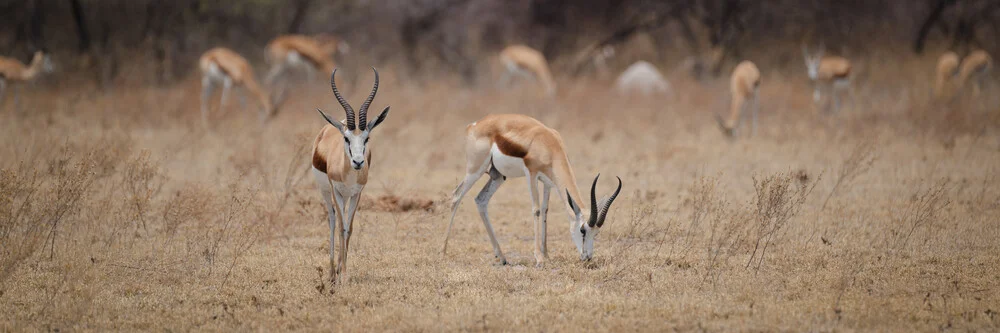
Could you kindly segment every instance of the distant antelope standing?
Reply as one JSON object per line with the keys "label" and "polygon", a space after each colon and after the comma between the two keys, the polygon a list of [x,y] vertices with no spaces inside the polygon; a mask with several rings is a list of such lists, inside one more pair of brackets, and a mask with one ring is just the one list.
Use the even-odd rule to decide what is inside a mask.
{"label": "distant antelope standing", "polygon": [[954,52],[948,51],[941,55],[937,63],[934,90],[935,99],[942,100],[950,97],[954,88],[954,81],[959,69],[959,56]]}
{"label": "distant antelope standing", "polygon": [[[973,96],[979,96],[982,87],[987,81],[993,66],[993,61],[989,54],[982,50],[976,50],[967,55],[962,61],[959,73],[959,82],[963,87],[971,83],[973,90]],[[972,80],[975,82],[968,82]]]}
{"label": "distant antelope standing", "polygon": [[736,131],[740,125],[740,121],[747,112],[747,109],[751,109],[752,116],[751,131],[751,136],[756,135],[758,113],[759,109],[758,96],[759,88],[761,81],[760,73],[756,65],[750,61],[745,60],[736,66],[731,76],[731,93],[732,97],[731,106],[728,118],[724,120],[717,114],[715,114],[716,120],[721,129],[727,136],[731,137],[735,136]]}
{"label": "distant antelope standing", "polygon": [[[29,82],[42,73],[49,73],[53,71],[53,66],[49,56],[43,51],[37,51],[34,54],[30,65],[25,65],[16,59],[4,57],[0,57],[0,106],[2,104],[8,84]],[[19,103],[19,93],[20,87],[15,88],[15,109]]]}
{"label": "distant antelope standing", "polygon": [[264,82],[272,83],[278,77],[284,75],[290,68],[301,68],[305,70],[308,80],[311,81],[315,71],[319,70],[324,73],[330,73],[335,67],[333,56],[338,52],[346,53],[349,48],[346,43],[332,36],[320,35],[315,37],[303,35],[282,35],[272,40],[267,46],[267,58],[270,63],[271,68]]}
{"label": "distant antelope standing", "polygon": [[[360,107],[356,124],[354,110],[338,91],[335,82],[335,69],[331,75],[330,84],[335,97],[345,111],[347,119],[343,122],[333,120],[321,110],[317,110],[329,124],[323,127],[316,138],[313,151],[312,167],[322,198],[327,210],[330,233],[330,279],[334,284],[346,279],[346,265],[354,215],[357,210],[361,194],[368,180],[371,161],[371,151],[368,147],[371,132],[386,119],[389,109],[388,105],[372,122],[367,122],[367,113],[379,87],[378,72],[373,68],[375,75],[374,85],[370,94]],[[335,245],[339,242],[339,257],[335,258]]]}
{"label": "distant antelope standing", "polygon": [[218,46],[206,52],[200,57],[199,66],[202,76],[201,110],[203,123],[208,126],[208,118],[209,100],[218,83],[222,85],[219,108],[223,109],[227,102],[229,92],[234,85],[244,87],[256,97],[261,107],[259,117],[262,123],[275,113],[277,109],[270,96],[260,88],[254,76],[253,69],[244,58],[232,50]]}
{"label": "distant antelope standing", "polygon": [[851,74],[852,66],[850,61],[845,58],[837,56],[824,56],[825,51],[825,47],[821,44],[816,54],[810,54],[806,46],[802,45],[802,50],[806,65],[809,78],[814,82],[814,91],[813,96],[814,102],[819,102],[821,98],[821,90],[828,90],[830,95],[833,100],[834,112],[840,109],[840,93],[850,89]]}
{"label": "distant antelope standing", "polygon": [[526,76],[531,76],[538,80],[542,85],[550,97],[556,94],[556,84],[553,79],[546,60],[541,53],[527,46],[521,45],[513,45],[507,47],[501,51],[499,58],[505,69],[498,83],[501,87],[509,84],[510,80],[513,75]]}
{"label": "distant antelope standing", "polygon": [[[575,176],[568,159],[564,143],[559,133],[531,117],[515,114],[488,115],[466,127],[466,167],[464,180],[455,189],[452,200],[452,213],[442,251],[446,253],[448,241],[459,204],[464,196],[484,173],[489,175],[489,181],[475,199],[481,217],[499,263],[507,264],[488,217],[487,206],[494,193],[509,178],[526,177],[534,222],[535,246],[534,255],[537,266],[542,266],[547,257],[546,237],[548,202],[551,190],[555,189],[557,195],[565,202],[570,224],[570,235],[578,250],[581,260],[590,260],[593,255],[594,239],[601,229],[611,205],[621,190],[621,179],[613,194],[598,201],[596,197],[596,186],[599,175],[595,178],[590,190],[590,212],[588,216],[583,215],[582,197],[578,190]],[[539,195],[537,185],[540,181],[544,191]]]}

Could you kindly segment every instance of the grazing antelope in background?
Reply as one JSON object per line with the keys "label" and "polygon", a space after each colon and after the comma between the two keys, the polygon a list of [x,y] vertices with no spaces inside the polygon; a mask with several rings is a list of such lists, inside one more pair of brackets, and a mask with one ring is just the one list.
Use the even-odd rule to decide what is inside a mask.
{"label": "grazing antelope in background", "polygon": [[814,82],[814,91],[813,96],[814,102],[819,102],[821,98],[821,87],[827,87],[833,100],[834,106],[834,112],[840,109],[840,92],[850,88],[851,72],[852,66],[850,61],[845,58],[837,56],[824,56],[825,51],[825,47],[821,44],[817,53],[811,55],[805,45],[802,45],[802,50],[806,65],[809,78]]}
{"label": "grazing antelope in background", "polygon": [[267,58],[272,66],[264,82],[271,83],[292,67],[305,69],[307,76],[307,80],[312,81],[313,73],[318,70],[324,73],[332,72],[335,67],[333,56],[336,52],[347,53],[349,48],[346,43],[334,37],[326,35],[319,35],[314,37],[302,35],[282,35],[272,40],[266,47]]}
{"label": "grazing antelope in background", "polygon": [[[335,69],[331,75],[330,84],[335,97],[345,111],[347,119],[343,122],[335,121],[322,111],[316,109],[329,124],[323,127],[315,140],[312,166],[315,177],[328,213],[328,220],[330,231],[330,278],[332,283],[340,282],[341,278],[346,275],[347,256],[353,221],[362,191],[367,183],[371,161],[371,150],[367,148],[371,131],[384,121],[389,111],[388,105],[372,122],[367,122],[367,112],[377,92],[379,83],[378,72],[373,68],[375,74],[374,85],[370,94],[360,107],[356,126],[354,110],[338,91],[335,82]],[[339,257],[335,260],[335,244],[339,244]]]}
{"label": "grazing antelope in background", "polygon": [[958,73],[959,65],[959,57],[955,52],[949,51],[941,55],[937,63],[934,90],[935,99],[942,100],[950,97],[954,88],[954,79]]}
{"label": "grazing antelope in background", "polygon": [[962,61],[959,73],[959,83],[963,87],[969,83],[970,78],[976,82],[971,82],[973,89],[973,96],[979,96],[982,86],[986,82],[993,65],[992,60],[989,54],[982,50],[976,50],[967,55]]}
{"label": "grazing antelope in background", "polygon": [[[2,104],[8,84],[27,82],[31,81],[41,73],[49,73],[53,71],[53,66],[49,56],[43,51],[36,51],[33,56],[31,63],[27,66],[14,58],[0,57],[0,106]],[[15,88],[15,109],[19,103],[19,93],[20,87]]]}
{"label": "grazing antelope in background", "polygon": [[262,123],[269,117],[274,115],[277,109],[270,96],[262,90],[255,79],[253,69],[242,56],[227,48],[218,47],[209,50],[202,55],[199,62],[199,67],[202,73],[201,111],[203,123],[208,126],[208,118],[209,100],[217,85],[222,84],[222,90],[219,108],[223,109],[227,101],[229,92],[234,85],[244,87],[257,98],[260,104],[260,119]]}
{"label": "grazing antelope in background", "polygon": [[648,62],[644,61],[638,61],[630,66],[618,76],[615,82],[615,87],[619,93],[624,95],[633,94],[639,94],[645,96],[650,96],[655,94],[672,95],[670,84],[655,66]]}
{"label": "grazing antelope in background", "polygon": [[740,121],[747,112],[747,109],[751,109],[752,116],[751,131],[751,136],[756,135],[757,119],[759,109],[758,98],[758,93],[761,80],[760,72],[755,64],[750,61],[745,60],[736,66],[731,77],[731,92],[732,98],[730,112],[728,117],[725,121],[717,114],[715,114],[716,120],[723,132],[729,137],[734,137],[736,131],[740,124]]}
{"label": "grazing antelope in background", "polygon": [[[550,192],[554,188],[558,196],[565,202],[570,222],[570,235],[579,252],[581,260],[590,260],[593,255],[594,240],[604,224],[609,208],[619,193],[622,185],[619,177],[619,186],[612,195],[597,202],[595,191],[599,175],[595,178],[590,191],[590,213],[585,217],[582,212],[587,208],[579,205],[582,198],[578,190],[575,176],[568,159],[563,141],[558,132],[527,116],[514,114],[488,115],[466,127],[466,176],[453,193],[451,216],[442,252],[446,253],[448,241],[459,204],[464,196],[479,178],[486,174],[490,177],[489,181],[476,197],[475,201],[496,255],[500,264],[507,264],[488,217],[487,206],[494,193],[509,178],[526,177],[534,222],[535,245],[534,254],[536,265],[541,266],[547,257],[546,235],[548,203]],[[544,189],[540,197],[537,185],[540,180]]]}
{"label": "grazing antelope in background", "polygon": [[540,82],[549,96],[554,96],[556,92],[556,85],[553,79],[546,60],[541,53],[527,46],[521,45],[513,45],[507,47],[501,51],[499,58],[505,69],[499,81],[498,82],[500,86],[506,86],[513,75],[526,76],[532,76]]}

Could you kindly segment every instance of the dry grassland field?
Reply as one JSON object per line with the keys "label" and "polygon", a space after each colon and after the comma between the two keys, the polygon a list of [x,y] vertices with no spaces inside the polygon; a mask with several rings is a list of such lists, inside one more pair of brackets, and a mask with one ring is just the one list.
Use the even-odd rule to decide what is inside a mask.
{"label": "dry grassland field", "polygon": [[[25,88],[18,111],[8,97],[0,117],[0,331],[201,331],[670,331],[1000,331],[1000,112],[995,83],[978,98],[937,106],[928,97],[934,56],[887,60],[867,59],[867,71],[855,85],[856,100],[832,116],[815,110],[808,81],[797,65],[785,72],[762,68],[760,131],[756,136],[727,140],[712,119],[728,107],[727,78],[698,82],[671,74],[676,96],[670,99],[623,98],[611,92],[606,81],[561,79],[559,97],[550,101],[529,80],[508,91],[466,88],[445,79],[419,85],[399,78],[392,67],[382,68],[382,84],[372,110],[393,106],[387,120],[372,134],[373,164],[354,227],[346,282],[330,285],[326,212],[309,169],[313,139],[324,122],[314,110],[317,106],[340,118],[343,114],[323,78],[297,86],[277,117],[261,128],[253,99],[211,112],[211,132],[200,124],[197,77],[164,87],[123,84],[102,91],[68,77]],[[510,265],[498,266],[472,199],[486,181],[481,179],[461,205],[447,255],[441,253],[451,194],[464,175],[464,126],[490,113],[525,113],[561,132],[582,191],[599,172],[598,194],[611,192],[619,175],[625,184],[596,243],[594,260],[582,262],[569,236],[564,205],[554,195],[549,216],[549,262],[539,269],[534,266],[531,207],[523,181],[507,181],[490,203],[492,222]],[[344,78],[342,91],[357,106],[368,92],[372,74],[359,70]]]}

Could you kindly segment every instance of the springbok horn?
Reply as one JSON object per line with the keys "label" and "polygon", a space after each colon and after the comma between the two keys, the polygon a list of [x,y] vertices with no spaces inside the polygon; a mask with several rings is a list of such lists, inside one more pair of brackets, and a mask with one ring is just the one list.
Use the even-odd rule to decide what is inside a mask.
{"label": "springbok horn", "polygon": [[330,81],[332,90],[336,98],[341,105],[345,111],[347,119],[347,126],[349,130],[353,130],[356,128],[355,123],[355,116],[353,108],[349,105],[347,101],[343,98],[339,92],[335,83],[335,75],[338,69],[334,69],[333,74],[332,72]]}
{"label": "springbok horn", "polygon": [[591,211],[589,219],[588,224],[591,228],[595,227],[598,220],[598,216],[597,215],[598,211],[596,197],[596,187],[600,174],[598,174],[595,178],[592,185],[591,192]]}
{"label": "springbok horn", "polygon": [[374,83],[373,90],[365,101],[361,106],[359,110],[359,124],[361,130],[367,130],[367,115],[369,107],[375,96],[378,89],[379,83],[379,78],[377,70],[373,66],[374,76]]}
{"label": "springbok horn", "polygon": [[600,211],[598,215],[598,219],[596,224],[598,228],[602,227],[605,221],[606,216],[612,203],[618,195],[622,187],[622,183],[620,177],[616,177],[619,183],[617,188],[615,192],[609,197],[603,200]]}

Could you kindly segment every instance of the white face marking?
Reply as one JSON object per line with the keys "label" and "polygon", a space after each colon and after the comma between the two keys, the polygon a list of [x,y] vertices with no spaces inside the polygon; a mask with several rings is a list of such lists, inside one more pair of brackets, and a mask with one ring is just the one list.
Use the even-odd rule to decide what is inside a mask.
{"label": "white face marking", "polygon": [[592,228],[587,225],[585,220],[581,214],[580,218],[571,223],[571,237],[579,252],[581,260],[589,260],[593,257],[594,251],[594,243],[596,235],[600,232],[600,228]]}
{"label": "white face marking", "polygon": [[492,161],[495,168],[504,176],[510,178],[522,177],[526,175],[526,167],[523,159],[506,155],[501,152],[495,143],[491,148]]}
{"label": "white face marking", "polygon": [[362,131],[357,134],[353,131],[349,130],[345,126],[345,131],[343,132],[345,148],[345,153],[351,162],[351,166],[356,170],[359,170],[365,162],[365,153],[369,135],[368,131]]}

